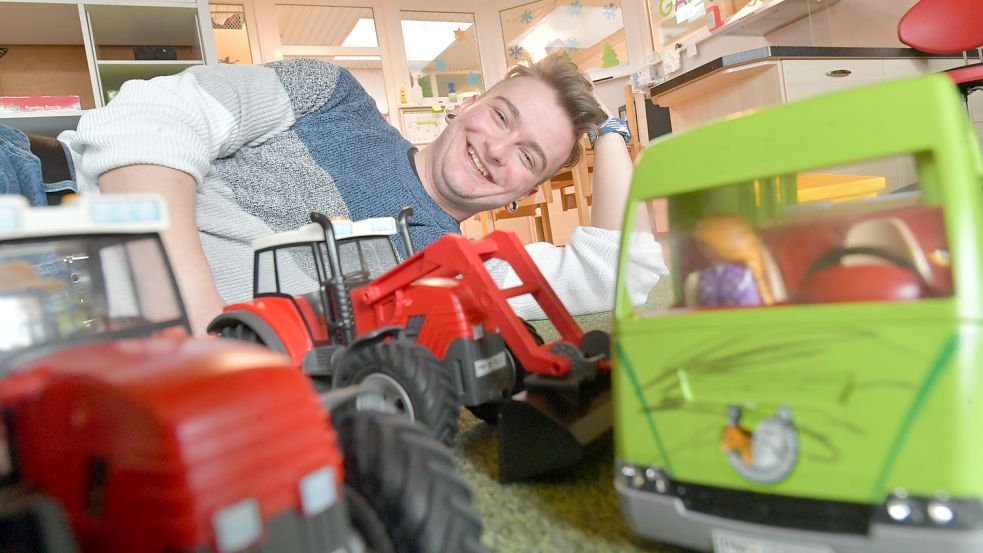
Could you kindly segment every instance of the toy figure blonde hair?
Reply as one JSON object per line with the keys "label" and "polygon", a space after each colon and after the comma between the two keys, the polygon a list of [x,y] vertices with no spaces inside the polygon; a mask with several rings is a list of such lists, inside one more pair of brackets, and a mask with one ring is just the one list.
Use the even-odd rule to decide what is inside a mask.
{"label": "toy figure blonde hair", "polygon": [[717,214],[702,219],[694,228],[693,235],[708,251],[724,261],[742,263],[750,269],[758,289],[761,300],[766,306],[775,303],[774,294],[765,275],[765,263],[763,247],[756,234],[740,216],[729,214]]}

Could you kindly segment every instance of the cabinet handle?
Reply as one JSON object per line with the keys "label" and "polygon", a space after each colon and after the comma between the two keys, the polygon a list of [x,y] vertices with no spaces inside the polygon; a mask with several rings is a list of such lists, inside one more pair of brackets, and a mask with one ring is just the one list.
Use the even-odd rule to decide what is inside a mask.
{"label": "cabinet handle", "polygon": [[825,73],[826,76],[834,78],[839,78],[846,77],[852,74],[852,71],[847,69],[839,69],[835,70],[832,70]]}

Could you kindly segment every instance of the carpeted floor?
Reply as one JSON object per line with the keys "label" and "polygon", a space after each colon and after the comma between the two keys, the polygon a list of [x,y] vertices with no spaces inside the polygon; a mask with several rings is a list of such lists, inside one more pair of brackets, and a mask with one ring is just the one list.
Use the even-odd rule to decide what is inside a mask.
{"label": "carpeted floor", "polygon": [[[461,429],[454,448],[462,470],[474,489],[474,503],[483,516],[485,525],[483,540],[490,551],[497,553],[643,552],[652,553],[680,553],[685,550],[662,544],[646,542],[634,536],[623,521],[613,485],[613,453],[610,447],[600,450],[562,477],[546,481],[502,485],[497,482],[498,449],[496,429],[483,423],[462,408]],[[583,329],[611,329],[610,313],[576,317]],[[668,280],[654,290],[650,303],[664,306],[669,303]],[[552,327],[542,322],[532,321],[547,341],[555,339],[556,334]]]}

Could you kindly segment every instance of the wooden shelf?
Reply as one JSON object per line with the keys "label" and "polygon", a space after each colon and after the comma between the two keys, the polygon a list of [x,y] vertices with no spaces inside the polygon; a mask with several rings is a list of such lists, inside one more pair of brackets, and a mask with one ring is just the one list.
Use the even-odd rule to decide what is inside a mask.
{"label": "wooden shelf", "polygon": [[16,128],[26,133],[55,137],[63,130],[76,127],[79,119],[85,112],[85,110],[60,110],[56,111],[22,112],[12,113],[0,113],[0,123]]}
{"label": "wooden shelf", "polygon": [[72,3],[39,3],[17,2],[0,2],[0,37],[2,37],[2,46],[8,47],[12,45],[83,45],[82,25],[80,21],[78,4]]}
{"label": "wooden shelf", "polygon": [[97,62],[97,66],[103,91],[118,90],[125,81],[133,79],[150,79],[157,76],[170,75],[178,73],[189,67],[203,64],[203,60],[141,60],[135,61],[114,60]]}

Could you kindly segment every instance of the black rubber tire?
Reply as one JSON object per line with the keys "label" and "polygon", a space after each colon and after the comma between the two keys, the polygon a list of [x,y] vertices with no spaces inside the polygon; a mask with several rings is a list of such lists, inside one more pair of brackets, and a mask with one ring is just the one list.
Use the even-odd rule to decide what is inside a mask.
{"label": "black rubber tire", "polygon": [[[473,415],[487,424],[496,425],[498,421],[498,415],[504,402],[496,401],[473,406],[466,407]],[[510,349],[509,354],[515,366],[515,384],[511,395],[514,395],[525,390],[524,380],[527,372]],[[537,345],[543,345],[545,342],[536,329],[528,321],[523,321],[523,323]]]}
{"label": "black rubber tire", "polygon": [[346,484],[343,487],[344,498],[349,520],[353,531],[358,533],[366,547],[366,551],[372,553],[395,553],[394,546],[383,521],[375,511],[369,501],[350,485]]}
{"label": "black rubber tire", "polygon": [[345,482],[368,501],[385,526],[397,553],[480,553],[485,551],[480,541],[482,523],[480,515],[472,506],[472,495],[468,483],[457,471],[455,461],[449,450],[432,439],[423,427],[404,418],[386,414],[367,412],[348,412],[335,422],[344,456]]}
{"label": "black rubber tire", "polygon": [[220,337],[229,338],[262,345],[266,345],[256,332],[246,325],[242,323],[238,323],[233,325],[227,326],[220,329],[219,334]]}
{"label": "black rubber tire", "polygon": [[459,404],[451,375],[427,349],[413,342],[404,339],[369,344],[349,351],[334,372],[332,386],[338,388],[358,384],[371,374],[382,374],[395,380],[404,390],[412,406],[416,421],[429,429],[436,440],[448,446],[452,445],[458,430]]}

